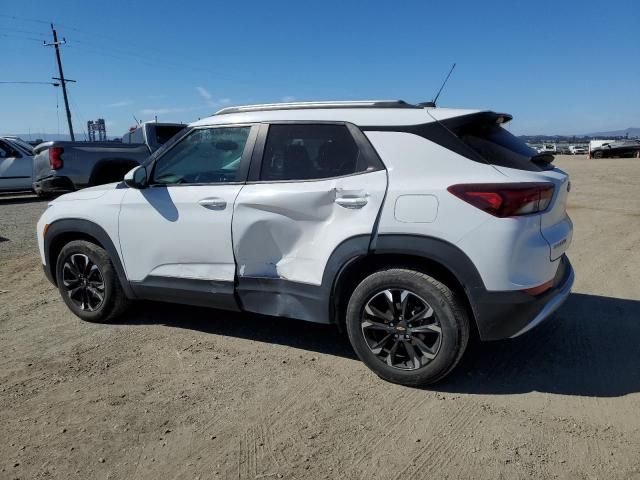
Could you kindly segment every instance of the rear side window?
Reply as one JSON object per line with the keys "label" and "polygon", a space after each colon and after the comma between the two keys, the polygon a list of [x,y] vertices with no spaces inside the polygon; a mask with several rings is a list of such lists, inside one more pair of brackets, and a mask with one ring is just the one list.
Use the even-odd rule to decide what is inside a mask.
{"label": "rear side window", "polygon": [[539,154],[524,142],[496,123],[483,121],[471,123],[457,128],[455,132],[460,139],[482,157],[487,163],[498,166],[531,171],[545,170],[545,164],[536,164],[531,160]]}
{"label": "rear side window", "polygon": [[375,169],[375,167],[370,167],[366,157],[361,151],[346,125],[312,124],[276,124],[270,125],[265,147],[260,176],[260,180],[271,181],[298,180],[310,180],[343,176]]}

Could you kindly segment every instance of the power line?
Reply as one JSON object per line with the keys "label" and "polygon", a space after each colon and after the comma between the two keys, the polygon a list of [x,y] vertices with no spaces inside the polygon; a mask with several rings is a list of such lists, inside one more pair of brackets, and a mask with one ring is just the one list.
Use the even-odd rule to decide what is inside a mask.
{"label": "power line", "polygon": [[39,43],[43,43],[45,41],[41,38],[29,37],[28,36],[12,34],[4,33],[0,33],[0,36],[8,38],[18,39],[25,40],[34,41]]}
{"label": "power line", "polygon": [[31,81],[0,81],[0,84],[42,84],[51,85],[55,87],[60,86],[60,83],[51,82]]}
{"label": "power line", "polygon": [[[107,50],[103,48],[104,43],[98,43],[83,39],[81,40],[76,39],[66,44],[69,46],[75,46],[87,50],[92,50],[101,54],[129,62],[133,59],[138,63],[158,68],[187,69],[198,72],[214,75],[218,78],[229,78],[217,70],[206,68],[201,65],[187,64],[180,62],[168,62],[164,59],[168,57],[173,58],[177,56],[184,59],[186,51],[174,51],[164,48],[159,48],[157,43],[146,42],[136,39],[136,45],[142,45],[146,44],[144,55],[137,54],[130,51],[109,49]],[[84,30],[71,25],[58,23],[57,25],[92,38],[101,37],[110,41],[120,43],[123,39]],[[0,17],[12,18],[13,19],[41,23],[49,23],[44,20],[0,14]],[[200,61],[196,59],[192,60],[196,63]],[[163,58],[150,58],[154,56]],[[130,59],[123,57],[132,57]]]}
{"label": "power line", "polygon": [[9,18],[15,20],[25,21],[30,22],[47,24],[51,23],[49,21],[34,19],[25,17],[13,16],[15,15],[0,14],[0,17]]}

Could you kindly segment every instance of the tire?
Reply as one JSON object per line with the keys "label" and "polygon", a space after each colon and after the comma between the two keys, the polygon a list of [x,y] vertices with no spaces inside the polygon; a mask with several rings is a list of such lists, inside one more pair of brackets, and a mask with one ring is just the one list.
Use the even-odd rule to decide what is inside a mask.
{"label": "tire", "polygon": [[53,194],[45,192],[40,191],[40,192],[35,191],[35,192],[39,199],[46,200],[51,199],[55,196]]}
{"label": "tire", "polygon": [[130,302],[125,296],[112,263],[106,251],[97,245],[83,240],[74,240],[65,245],[58,256],[56,266],[56,278],[58,287],[63,300],[70,310],[77,316],[85,321],[92,322],[107,323],[114,320],[125,311]]}
{"label": "tire", "polygon": [[599,159],[603,158],[603,152],[599,151],[595,151],[593,155],[594,158]]}
{"label": "tire", "polygon": [[[444,284],[423,273],[411,270],[394,268],[378,271],[365,278],[354,290],[349,301],[346,314],[346,325],[348,336],[358,357],[381,378],[391,382],[414,387],[429,385],[442,379],[452,371],[460,360],[468,344],[470,333],[470,322],[464,305],[460,298]],[[392,335],[381,347],[380,345],[388,335]],[[393,310],[392,304],[401,307]],[[390,352],[397,345],[393,356]],[[394,302],[388,302],[389,294]],[[406,319],[402,313],[414,319]],[[415,355],[409,355],[412,348]]]}

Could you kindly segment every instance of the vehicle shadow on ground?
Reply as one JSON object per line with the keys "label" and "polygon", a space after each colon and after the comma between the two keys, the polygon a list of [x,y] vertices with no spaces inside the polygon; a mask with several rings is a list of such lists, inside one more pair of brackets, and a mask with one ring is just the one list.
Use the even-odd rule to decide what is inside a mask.
{"label": "vehicle shadow on ground", "polygon": [[133,308],[120,318],[120,323],[131,325],[160,324],[172,327],[190,329],[210,334],[246,339],[259,342],[277,344],[314,352],[348,358],[357,359],[345,334],[341,334],[335,326],[308,322],[286,318],[267,316],[249,313],[241,313],[205,308],[145,301],[134,304]]}
{"label": "vehicle shadow on ground", "polygon": [[435,386],[434,391],[485,394],[514,394],[535,391],[568,395],[611,397],[640,392],[640,301],[573,293],[552,319],[534,330],[516,339],[474,345],[451,376]]}
{"label": "vehicle shadow on ground", "polygon": [[[640,301],[627,300],[584,294],[572,294],[554,318],[531,332],[516,339],[489,343],[473,343],[457,369],[444,381],[426,388],[434,391],[480,394],[515,394],[536,391],[569,395],[611,397],[640,392]],[[128,325],[162,324],[173,327],[192,329],[210,334],[241,338],[253,341],[278,344],[320,353],[356,359],[347,338],[334,327],[288,319],[142,301],[120,320]]]}

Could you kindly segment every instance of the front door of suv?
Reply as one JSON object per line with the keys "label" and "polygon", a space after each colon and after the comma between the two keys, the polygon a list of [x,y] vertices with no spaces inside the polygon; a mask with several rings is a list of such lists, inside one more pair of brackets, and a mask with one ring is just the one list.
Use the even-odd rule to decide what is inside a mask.
{"label": "front door of suv", "polygon": [[245,181],[257,127],[247,126],[195,128],[150,165],[150,187],[139,190],[130,188],[123,197],[119,219],[119,237],[126,273],[136,293],[143,298],[154,298],[235,309],[236,304],[233,296],[235,269],[231,235],[231,224],[235,200]]}
{"label": "front door of suv", "polygon": [[333,251],[346,240],[357,238],[366,249],[386,191],[387,177],[385,169],[373,148],[359,129],[352,125],[341,123],[289,123],[262,125],[256,145],[247,184],[238,195],[233,221],[233,242],[238,271],[238,294],[246,310],[323,322],[321,307],[315,309],[325,267]]}

